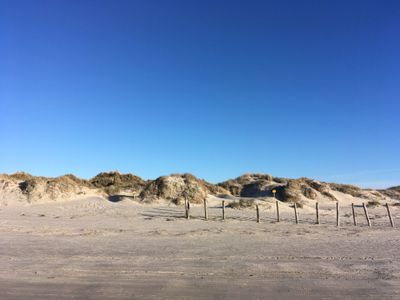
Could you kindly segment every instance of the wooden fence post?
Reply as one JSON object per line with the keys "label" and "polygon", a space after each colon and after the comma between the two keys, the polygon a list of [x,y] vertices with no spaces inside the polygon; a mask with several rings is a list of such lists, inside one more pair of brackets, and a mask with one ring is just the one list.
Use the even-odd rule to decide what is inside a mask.
{"label": "wooden fence post", "polygon": [[392,217],[388,203],[386,203],[386,206],[389,218],[391,225],[391,227],[394,227],[394,223]]}
{"label": "wooden fence post", "polygon": [[356,218],[354,206],[354,203],[351,204],[352,209],[352,213],[354,226],[357,226]]}
{"label": "wooden fence post", "polygon": [[187,198],[185,197],[184,199],[185,203],[184,201],[185,211],[185,217],[186,219],[188,214],[187,209]]}
{"label": "wooden fence post", "polygon": [[186,215],[187,219],[190,219],[190,203],[191,202],[187,201],[187,217]]}
{"label": "wooden fence post", "polygon": [[294,208],[295,216],[295,220],[296,224],[298,224],[298,220],[297,207],[296,203],[294,203]]}
{"label": "wooden fence post", "polygon": [[277,222],[280,222],[280,217],[279,206],[279,202],[280,201],[276,200],[276,208],[277,218]]}
{"label": "wooden fence post", "polygon": [[340,214],[339,207],[339,203],[337,200],[336,205],[336,223],[337,227],[340,227]]}
{"label": "wooden fence post", "polygon": [[222,201],[222,220],[225,220],[225,201]]}
{"label": "wooden fence post", "polygon": [[367,221],[369,227],[371,227],[371,224],[367,209],[367,208],[365,204],[366,203],[363,203],[363,207]]}
{"label": "wooden fence post", "polygon": [[208,220],[208,216],[207,205],[207,201],[205,198],[203,202],[204,202],[204,212],[205,220]]}
{"label": "wooden fence post", "polygon": [[256,207],[256,211],[257,219],[257,223],[260,223],[259,206],[257,204]]}
{"label": "wooden fence post", "polygon": [[316,224],[320,224],[319,217],[319,204],[320,203],[316,202]]}

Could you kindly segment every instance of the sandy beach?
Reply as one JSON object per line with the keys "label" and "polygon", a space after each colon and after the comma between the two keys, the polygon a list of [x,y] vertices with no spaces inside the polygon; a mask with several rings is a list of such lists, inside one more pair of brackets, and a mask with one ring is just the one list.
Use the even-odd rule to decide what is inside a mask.
{"label": "sandy beach", "polygon": [[[226,221],[221,219],[220,199],[209,196],[208,221],[204,220],[203,205],[192,205],[190,220],[185,219],[183,207],[174,205],[144,204],[129,200],[114,203],[101,198],[90,198],[73,201],[4,207],[0,207],[0,299],[228,299],[350,299],[400,299],[400,229],[391,227],[384,206],[369,207],[372,227],[368,227],[361,207],[356,207],[358,226],[354,227],[349,204],[341,206],[341,228],[336,228],[335,203],[321,204],[321,225],[315,225],[315,211],[311,205],[298,210],[300,223],[295,225],[293,210],[287,203],[281,203],[281,222],[277,223],[273,204],[260,206],[261,223],[256,223],[255,209],[238,209],[226,208]],[[400,224],[400,208],[393,205],[392,210],[395,224]]]}

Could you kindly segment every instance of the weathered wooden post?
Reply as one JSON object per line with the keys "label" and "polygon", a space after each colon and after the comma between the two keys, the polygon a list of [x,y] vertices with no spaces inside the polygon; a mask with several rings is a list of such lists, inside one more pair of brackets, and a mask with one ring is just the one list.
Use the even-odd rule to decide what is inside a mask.
{"label": "weathered wooden post", "polygon": [[225,201],[222,201],[222,220],[225,220]]}
{"label": "weathered wooden post", "polygon": [[295,217],[295,221],[297,225],[299,220],[298,219],[297,206],[296,202],[295,204],[294,202],[294,207]]}
{"label": "weathered wooden post", "polygon": [[260,223],[259,206],[257,205],[256,204],[256,209],[257,223]]}
{"label": "weathered wooden post", "polygon": [[191,202],[187,201],[187,214],[186,218],[189,219],[190,219],[190,203]]}
{"label": "weathered wooden post", "polygon": [[369,227],[371,227],[371,224],[367,209],[366,205],[364,204],[366,203],[361,204],[363,205],[363,207],[367,221]]}
{"label": "weathered wooden post", "polygon": [[277,222],[280,222],[280,217],[279,206],[279,202],[280,201],[276,200],[276,210],[277,218]]}
{"label": "weathered wooden post", "polygon": [[316,208],[316,224],[320,224],[319,217],[319,204],[317,201],[315,206]]}
{"label": "weathered wooden post", "polygon": [[357,226],[356,218],[354,206],[354,203],[351,204],[352,209],[352,213],[354,226]]}
{"label": "weathered wooden post", "polygon": [[386,203],[386,206],[389,218],[391,225],[391,227],[394,227],[394,223],[392,217],[388,203]]}
{"label": "weathered wooden post", "polygon": [[336,223],[337,227],[340,227],[340,214],[339,207],[339,203],[337,200],[336,205]]}
{"label": "weathered wooden post", "polygon": [[205,198],[203,202],[204,202],[204,212],[205,220],[208,220],[208,216],[207,205],[207,201]]}
{"label": "weathered wooden post", "polygon": [[185,213],[185,218],[187,218],[187,198],[185,195],[184,199]]}

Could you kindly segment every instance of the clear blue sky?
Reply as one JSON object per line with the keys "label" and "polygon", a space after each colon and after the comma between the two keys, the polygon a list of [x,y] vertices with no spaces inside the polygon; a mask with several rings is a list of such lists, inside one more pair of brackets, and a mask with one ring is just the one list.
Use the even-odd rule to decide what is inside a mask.
{"label": "clear blue sky", "polygon": [[351,183],[371,187],[384,187],[400,183],[400,1],[217,1],[148,1],[0,0],[0,173],[22,170],[38,175],[55,176],[70,172],[87,179],[104,170],[132,172],[147,179],[175,172],[189,172],[214,182],[237,176],[245,172],[259,172],[288,177],[306,176],[323,180]]}

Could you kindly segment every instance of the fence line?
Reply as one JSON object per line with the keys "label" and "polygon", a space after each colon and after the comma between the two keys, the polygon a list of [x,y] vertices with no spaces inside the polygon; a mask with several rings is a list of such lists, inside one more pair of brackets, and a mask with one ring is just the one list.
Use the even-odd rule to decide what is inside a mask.
{"label": "fence line", "polygon": [[[342,226],[340,213],[341,211],[340,206],[337,200],[335,204],[336,208],[336,225],[339,229]],[[352,216],[353,225],[357,227],[356,212],[356,206],[352,202],[350,208],[352,213],[344,215],[347,217]],[[315,224],[321,224],[320,207],[319,202],[315,202]],[[185,198],[185,218],[190,220],[191,216],[191,204],[189,200]],[[362,204],[363,211],[367,222],[368,227],[372,227],[372,223],[368,211],[368,206],[364,203]],[[387,214],[391,227],[395,227],[393,217],[388,203],[386,203],[382,206],[385,206]],[[299,211],[297,203],[293,203],[294,216],[296,225],[300,223]],[[278,200],[275,200],[276,211],[276,222],[282,221],[280,209],[280,204]],[[209,220],[209,211],[207,200],[203,200],[204,214],[204,220]],[[256,216],[256,222],[260,224],[262,217],[261,219],[260,210],[261,208],[258,203],[256,206],[255,204]],[[222,220],[226,220],[226,201],[222,199]],[[308,216],[304,222],[309,222],[310,220]],[[269,217],[268,219],[273,220],[273,217]]]}

